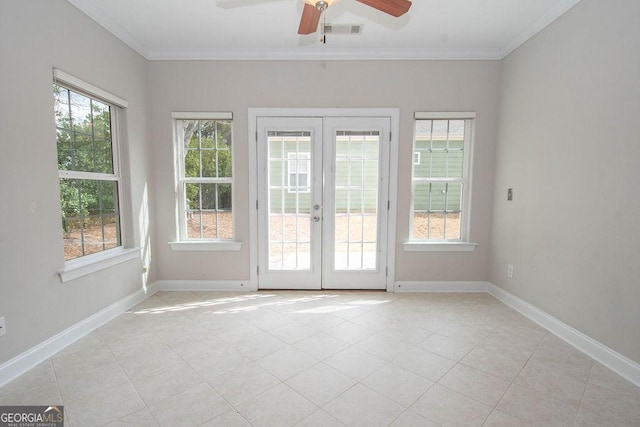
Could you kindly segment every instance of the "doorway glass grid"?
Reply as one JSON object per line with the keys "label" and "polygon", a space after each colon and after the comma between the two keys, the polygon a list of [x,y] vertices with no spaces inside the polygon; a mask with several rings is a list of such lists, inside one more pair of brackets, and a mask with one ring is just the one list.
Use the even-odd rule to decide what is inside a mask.
{"label": "doorway glass grid", "polygon": [[268,171],[269,243],[269,270],[311,270],[311,180],[307,179],[311,171],[311,132],[299,131],[269,131],[267,140],[268,148]]}
{"label": "doorway glass grid", "polygon": [[373,270],[377,269],[378,213],[378,202],[379,182],[378,178],[380,131],[336,131],[335,162],[334,221],[335,225],[334,240],[334,270]]}

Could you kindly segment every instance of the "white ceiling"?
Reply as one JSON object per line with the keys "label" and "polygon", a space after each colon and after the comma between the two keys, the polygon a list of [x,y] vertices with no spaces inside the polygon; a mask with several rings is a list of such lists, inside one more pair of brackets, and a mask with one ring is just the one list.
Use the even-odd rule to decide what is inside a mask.
{"label": "white ceiling", "polygon": [[328,35],[326,44],[319,43],[319,33],[299,37],[297,30],[304,0],[67,0],[149,60],[174,59],[501,59],[581,0],[414,0],[408,14],[396,19],[353,0],[336,0],[325,13],[326,24],[363,24],[361,35]]}

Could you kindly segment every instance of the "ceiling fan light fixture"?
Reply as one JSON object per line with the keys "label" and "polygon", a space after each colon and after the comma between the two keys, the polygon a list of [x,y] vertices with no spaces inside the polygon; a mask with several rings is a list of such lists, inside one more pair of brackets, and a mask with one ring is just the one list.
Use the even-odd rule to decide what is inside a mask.
{"label": "ceiling fan light fixture", "polygon": [[[323,12],[336,0],[304,0],[304,6],[298,29],[298,35],[307,35],[317,32],[320,21],[324,14]],[[404,14],[408,11],[412,4],[410,0],[355,0],[394,17],[398,17]],[[324,21],[323,23],[321,41],[326,44],[324,33]]]}
{"label": "ceiling fan light fixture", "polygon": [[336,0],[305,0],[303,12],[298,30],[298,34],[304,35],[314,33],[317,31],[318,25],[323,14],[323,12]]}
{"label": "ceiling fan light fixture", "polygon": [[322,0],[315,2],[315,7],[320,11],[322,12],[327,9],[329,5],[327,1]]}
{"label": "ceiling fan light fixture", "polygon": [[313,6],[320,11],[324,11],[325,10],[330,6],[338,0],[305,0],[305,4],[306,3],[312,6]]}

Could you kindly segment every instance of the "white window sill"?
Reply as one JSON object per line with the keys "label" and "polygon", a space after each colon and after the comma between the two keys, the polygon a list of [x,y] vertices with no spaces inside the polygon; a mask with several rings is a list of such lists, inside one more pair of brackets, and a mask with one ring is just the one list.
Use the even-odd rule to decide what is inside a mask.
{"label": "white window sill", "polygon": [[227,241],[219,240],[221,241],[184,241],[168,242],[173,251],[238,251],[241,249],[242,243],[238,241],[231,240]]}
{"label": "white window sill", "polygon": [[413,242],[404,242],[404,251],[420,251],[455,252],[471,252],[475,250],[478,245],[477,243],[461,242],[419,242],[413,241]]}
{"label": "white window sill", "polygon": [[96,272],[108,268],[140,257],[140,248],[124,248],[120,247],[95,254],[89,255],[66,262],[64,268],[58,271],[61,282],[64,283]]}

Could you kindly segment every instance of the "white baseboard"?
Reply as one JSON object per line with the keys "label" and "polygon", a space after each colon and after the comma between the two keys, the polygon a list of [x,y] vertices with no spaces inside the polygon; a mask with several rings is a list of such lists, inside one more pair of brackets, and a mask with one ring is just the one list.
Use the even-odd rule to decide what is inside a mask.
{"label": "white baseboard", "polygon": [[159,280],[153,283],[159,291],[241,291],[256,291],[257,289],[255,285],[251,284],[249,280],[245,281],[230,280],[226,281],[220,281],[216,280],[212,281],[200,280]]}
{"label": "white baseboard", "polygon": [[499,287],[489,283],[487,292],[508,306],[514,309],[560,338],[609,368],[636,385],[640,387],[640,365],[581,332],[562,322],[554,317]]}
{"label": "white baseboard", "polygon": [[[159,291],[256,291],[257,287],[249,281],[244,281],[230,280],[226,281],[186,280],[159,280],[153,283]],[[394,292],[453,292],[484,293],[488,292],[489,283],[482,281],[401,281],[395,283]]]}
{"label": "white baseboard", "polygon": [[[480,281],[460,281],[456,282],[438,281],[402,281],[395,284],[395,292],[457,292],[488,293],[509,306],[628,380],[640,387],[640,365],[559,320],[516,296],[488,282]],[[128,296],[10,360],[0,365],[0,387],[39,364],[74,342],[95,330],[158,291],[255,291],[256,287],[248,281],[194,281],[160,280]]]}
{"label": "white baseboard", "polygon": [[399,281],[395,283],[394,292],[443,292],[441,293],[454,292],[481,293],[488,292],[489,283],[482,281]]}
{"label": "white baseboard", "polygon": [[141,302],[158,291],[153,284],[133,293],[89,317],[81,321],[32,348],[8,361],[0,365],[0,387],[43,362],[66,347],[112,320],[130,308]]}

